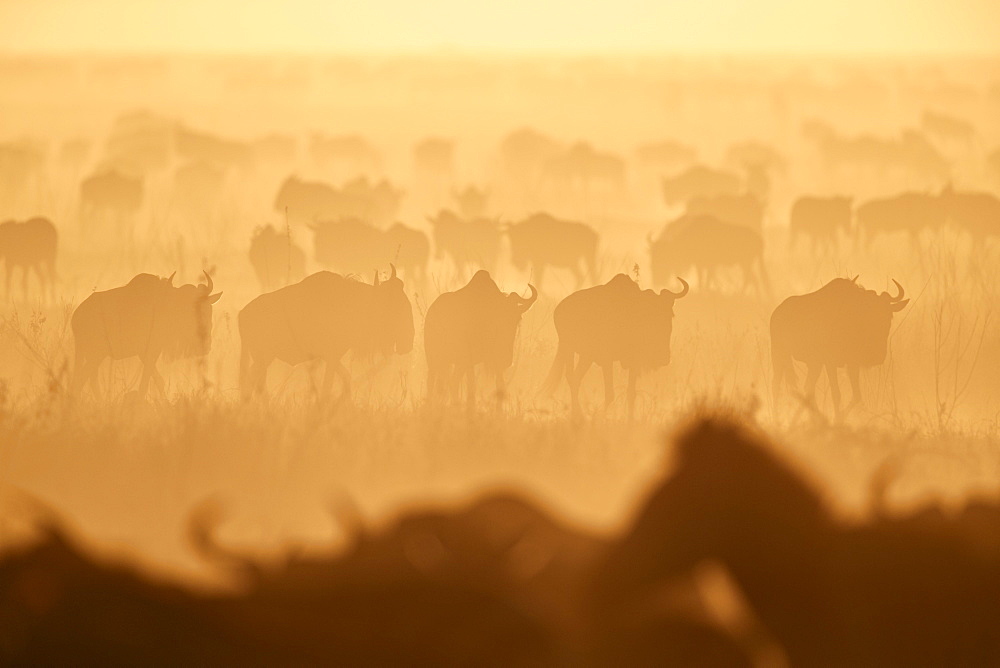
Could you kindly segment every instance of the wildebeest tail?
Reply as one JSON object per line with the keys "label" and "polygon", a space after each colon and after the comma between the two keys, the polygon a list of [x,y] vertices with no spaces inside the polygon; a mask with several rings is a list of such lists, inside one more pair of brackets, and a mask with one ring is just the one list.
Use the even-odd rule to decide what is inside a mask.
{"label": "wildebeest tail", "polygon": [[543,393],[547,395],[553,394],[558,387],[561,380],[570,370],[573,359],[573,352],[569,350],[560,342],[557,348],[555,358],[542,388]]}

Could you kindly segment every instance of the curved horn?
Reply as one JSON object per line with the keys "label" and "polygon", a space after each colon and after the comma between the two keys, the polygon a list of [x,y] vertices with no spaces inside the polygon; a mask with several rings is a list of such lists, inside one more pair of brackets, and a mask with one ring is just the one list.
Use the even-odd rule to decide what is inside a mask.
{"label": "curved horn", "polygon": [[674,299],[679,299],[687,295],[689,291],[689,284],[682,278],[678,276],[677,279],[683,286],[680,292],[672,292],[668,290],[664,289],[664,291],[673,296]]}
{"label": "curved horn", "polygon": [[175,270],[167,279],[169,285],[173,286],[173,280],[176,274]]}
{"label": "curved horn", "polygon": [[892,282],[896,285],[899,294],[895,297],[891,298],[891,302],[897,302],[903,299],[905,292],[903,288],[899,282],[892,278]]}
{"label": "curved horn", "polygon": [[856,283],[858,278],[859,278],[860,274],[856,275],[851,279],[851,281],[852,283]]}
{"label": "curved horn", "polygon": [[389,280],[395,279],[397,275],[396,268],[394,264],[390,263],[391,270],[391,274]]}
{"label": "curved horn", "polygon": [[374,277],[373,284],[376,288],[377,287],[379,286],[381,282],[379,272],[377,269],[374,272]]}
{"label": "curved horn", "polygon": [[523,311],[527,310],[537,301],[538,295],[537,289],[532,284],[528,284],[531,296],[527,298],[521,298],[520,305]]}
{"label": "curved horn", "polygon": [[206,279],[206,284],[205,289],[206,293],[211,294],[214,287],[214,283],[211,276],[207,271],[208,270],[203,270],[203,273]]}

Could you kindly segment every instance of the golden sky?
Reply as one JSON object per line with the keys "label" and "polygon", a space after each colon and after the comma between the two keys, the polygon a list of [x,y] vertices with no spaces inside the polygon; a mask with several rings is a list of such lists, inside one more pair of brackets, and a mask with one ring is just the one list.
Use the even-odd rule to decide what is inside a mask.
{"label": "golden sky", "polygon": [[822,52],[995,53],[1000,51],[1000,0],[840,0],[832,3],[806,0],[547,0],[422,0],[414,3],[389,0],[0,0],[0,50],[27,51],[72,50],[129,51],[319,51],[432,49],[444,47],[498,51],[645,51]]}

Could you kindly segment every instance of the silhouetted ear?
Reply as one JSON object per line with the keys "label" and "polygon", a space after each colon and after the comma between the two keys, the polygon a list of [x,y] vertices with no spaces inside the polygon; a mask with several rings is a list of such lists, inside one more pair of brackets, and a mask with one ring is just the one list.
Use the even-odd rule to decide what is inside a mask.
{"label": "silhouetted ear", "polygon": [[219,292],[208,296],[207,300],[209,304],[214,304],[219,301],[223,293]]}

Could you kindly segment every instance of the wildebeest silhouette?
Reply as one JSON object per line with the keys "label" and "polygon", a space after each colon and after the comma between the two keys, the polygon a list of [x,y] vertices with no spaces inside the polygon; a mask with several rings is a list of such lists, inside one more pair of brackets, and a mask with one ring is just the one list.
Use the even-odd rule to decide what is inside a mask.
{"label": "wildebeest silhouette", "polygon": [[54,298],[56,274],[55,264],[57,252],[58,236],[57,230],[49,219],[41,217],[35,217],[23,222],[11,221],[0,223],[0,258],[5,264],[5,289],[8,296],[12,295],[12,281],[14,268],[20,267],[23,297],[28,298],[28,272],[34,272],[42,292],[50,298]]}
{"label": "wildebeest silhouette", "polygon": [[976,138],[976,128],[968,121],[946,114],[925,109],[921,115],[920,124],[922,130],[931,135],[945,142],[951,143],[968,150],[974,143]]}
{"label": "wildebeest silhouette", "polygon": [[341,360],[350,349],[358,353],[405,354],[412,350],[414,330],[411,304],[404,291],[403,283],[393,266],[390,276],[384,281],[376,274],[373,285],[326,271],[317,272],[299,282],[259,296],[241,310],[237,319],[241,340],[240,383],[244,398],[266,389],[267,370],[274,360],[296,365],[312,361],[322,361],[326,365],[321,396],[329,396],[335,374],[341,378],[345,398],[350,395],[351,377]]}
{"label": "wildebeest silhouette", "polygon": [[511,263],[520,270],[530,269],[538,286],[542,287],[546,267],[567,269],[573,272],[579,289],[585,278],[595,282],[597,275],[597,252],[599,239],[598,234],[592,227],[583,223],[558,219],[547,213],[536,213],[517,223],[509,225],[506,230],[510,241]]}
{"label": "wildebeest silhouette", "polygon": [[999,148],[992,151],[987,157],[986,162],[988,170],[992,173],[993,180],[995,184],[1000,184],[1000,148]]}
{"label": "wildebeest silhouette", "polygon": [[692,425],[678,440],[672,473],[643,502],[624,538],[615,544],[600,569],[595,588],[595,604],[606,610],[652,600],[668,585],[707,560],[720,562],[736,583],[756,617],[783,650],[790,665],[825,666],[995,665],[1000,659],[1000,574],[999,505],[977,501],[951,517],[933,509],[905,517],[880,517],[864,522],[846,523],[837,517],[815,489],[757,438],[729,423],[711,420]]}
{"label": "wildebeest silhouette", "polygon": [[637,147],[635,154],[641,166],[645,168],[672,172],[684,169],[696,162],[698,154],[697,148],[672,140],[667,140],[658,142],[645,143]]}
{"label": "wildebeest silhouette", "polygon": [[722,170],[717,170],[701,165],[695,165],[676,175],[663,178],[661,184],[662,192],[665,202],[669,205],[685,202],[694,197],[712,197],[720,195],[739,195],[742,189],[742,180],[738,174]]}
{"label": "wildebeest silhouette", "polygon": [[351,177],[361,174],[368,174],[373,175],[380,171],[382,159],[378,150],[363,137],[358,135],[344,135],[328,137],[321,134],[313,134],[310,138],[308,149],[310,158],[322,168],[335,170]]}
{"label": "wildebeest silhouette", "polygon": [[265,166],[284,167],[295,162],[298,154],[298,140],[293,136],[273,133],[253,140],[250,144],[251,151],[255,162]]}
{"label": "wildebeest silhouette", "polygon": [[474,219],[483,217],[486,213],[486,209],[490,194],[488,189],[477,187],[473,185],[469,185],[460,191],[452,190],[452,196],[458,209],[459,215],[466,219]]}
{"label": "wildebeest silhouette", "polygon": [[783,172],[787,166],[787,160],[777,149],[768,144],[757,141],[748,140],[733,143],[725,151],[725,162],[735,168],[745,168],[752,165],[758,166],[768,172]]}
{"label": "wildebeest silhouette", "polygon": [[276,211],[287,211],[296,222],[307,222],[319,219],[335,219],[345,217],[359,218],[377,225],[394,221],[403,193],[384,180],[374,184],[366,178],[354,179],[337,188],[322,182],[304,181],[292,175],[283,182],[275,198],[274,207]]}
{"label": "wildebeest silhouette", "polygon": [[616,360],[628,373],[628,415],[633,414],[638,376],[645,370],[658,368],[669,364],[674,302],[688,294],[689,286],[683,279],[679,279],[683,287],[680,292],[641,290],[636,282],[624,274],[618,274],[605,284],[577,291],[563,299],[554,310],[554,321],[559,341],[556,355],[545,386],[547,393],[554,391],[564,376],[570,385],[572,413],[578,414],[580,410],[579,395],[580,382],[592,365],[596,364],[602,368],[604,376],[605,407],[614,400],[613,371]]}
{"label": "wildebeest silhouette", "polygon": [[939,196],[920,192],[904,192],[895,196],[870,200],[859,205],[856,210],[857,233],[866,246],[870,246],[874,240],[886,234],[899,233],[906,233],[914,246],[918,242],[920,234],[925,231],[937,232],[947,223],[947,208],[944,202]]}
{"label": "wildebeest silhouette", "polygon": [[597,150],[585,142],[579,142],[548,158],[544,163],[543,174],[548,181],[557,188],[566,191],[587,194],[594,190],[600,190],[607,193],[619,193],[625,188],[625,161],[611,153]]}
{"label": "wildebeest silhouette", "polygon": [[454,169],[454,143],[448,139],[437,137],[430,137],[419,142],[415,145],[413,151],[414,167],[417,174],[429,177],[444,178],[450,177]]}
{"label": "wildebeest silhouette", "polygon": [[893,174],[902,174],[929,184],[948,179],[950,164],[922,133],[907,129],[897,138],[884,138],[867,135],[844,137],[826,123],[813,121],[804,123],[803,133],[815,142],[825,167],[828,171],[847,171],[866,178],[880,178]]}
{"label": "wildebeest silhouette", "polygon": [[433,398],[438,392],[448,389],[455,395],[464,376],[466,382],[467,400],[470,407],[475,403],[475,366],[482,364],[487,372],[495,377],[497,400],[501,401],[505,394],[504,371],[512,365],[515,337],[522,315],[537,301],[537,289],[529,284],[530,296],[524,299],[514,292],[503,294],[487,270],[478,270],[465,286],[455,291],[442,293],[427,310],[424,327],[424,341],[428,370],[428,397]]}
{"label": "wildebeest silhouette", "polygon": [[737,195],[725,194],[708,196],[704,195],[692,196],[685,205],[685,212],[694,215],[708,215],[724,222],[742,226],[760,233],[763,227],[764,203],[754,195],[747,193]]}
{"label": "wildebeest silhouette", "polygon": [[222,138],[208,133],[193,130],[182,125],[178,125],[175,130],[175,143],[177,154],[184,160],[195,162],[203,162],[221,167],[225,169],[232,168],[246,169],[252,165],[253,155],[251,147],[246,143]]}
{"label": "wildebeest silhouette", "polygon": [[314,253],[317,261],[335,271],[342,273],[364,274],[372,267],[393,263],[403,270],[407,282],[419,282],[424,279],[430,252],[429,241],[424,233],[397,223],[385,231],[377,228],[358,218],[346,218],[338,220],[321,222],[310,225],[314,235]]}
{"label": "wildebeest silhouette", "polygon": [[990,238],[1000,237],[1000,199],[992,193],[983,191],[956,191],[949,183],[940,195],[948,220],[956,229],[966,232],[977,242]]}
{"label": "wildebeest silhouette", "polygon": [[692,267],[696,270],[699,288],[704,290],[722,286],[718,274],[719,269],[737,266],[742,270],[744,289],[755,286],[764,291],[769,290],[769,282],[763,260],[763,240],[760,233],[744,226],[721,221],[710,215],[684,215],[666,226],[658,238],[649,241],[651,275],[655,284],[662,285],[672,276],[683,272]]}
{"label": "wildebeest silhouette", "polygon": [[546,163],[562,149],[561,143],[528,127],[524,127],[510,133],[502,140],[499,149],[501,166],[507,178],[522,186],[534,184],[539,177]]}
{"label": "wildebeest silhouette", "polygon": [[87,177],[80,185],[80,223],[85,230],[96,225],[109,224],[121,232],[126,232],[131,236],[131,225],[135,216],[141,207],[144,199],[144,184],[141,178],[128,176],[115,169]]}
{"label": "wildebeest silhouette", "polygon": [[174,122],[170,119],[146,110],[137,110],[121,115],[115,120],[104,147],[104,161],[118,169],[124,170],[137,175],[144,175],[164,169],[170,164],[174,147]]}
{"label": "wildebeest silhouette", "polygon": [[301,280],[305,275],[306,252],[292,240],[289,233],[284,231],[279,232],[274,226],[266,225],[257,229],[252,236],[248,256],[263,290],[267,291],[279,287]]}
{"label": "wildebeest silhouette", "polygon": [[78,393],[88,385],[97,392],[99,366],[104,359],[119,360],[136,357],[144,364],[139,387],[140,396],[146,396],[151,379],[162,394],[165,383],[156,366],[161,356],[174,358],[206,355],[211,350],[212,308],[223,293],[212,293],[214,284],[210,275],[205,271],[206,284],[173,286],[173,277],[162,278],[149,274],[138,274],[124,286],[92,293],[75,310],[71,319],[75,348],[73,390]]}
{"label": "wildebeest silhouette", "polygon": [[839,417],[841,396],[837,376],[837,368],[846,368],[852,388],[852,405],[861,402],[859,368],[880,365],[886,357],[889,331],[893,314],[903,309],[909,302],[901,285],[894,280],[898,292],[894,297],[887,292],[879,294],[857,284],[855,279],[836,278],[812,293],[788,297],[775,308],[770,319],[771,349],[773,369],[773,395],[776,404],[783,383],[795,388],[797,382],[793,360],[807,363],[808,371],[805,386],[806,395],[811,401],[820,372],[825,368],[830,383],[835,413]]}
{"label": "wildebeest silhouette", "polygon": [[446,256],[451,258],[457,272],[464,275],[471,266],[478,266],[491,270],[495,268],[500,251],[501,231],[496,221],[488,219],[477,219],[467,220],[460,217],[450,210],[442,210],[434,217],[426,218],[432,227],[435,250],[434,254],[436,259],[442,259]]}
{"label": "wildebeest silhouette", "polygon": [[789,220],[789,247],[794,248],[799,239],[804,237],[810,240],[813,253],[820,249],[831,251],[836,247],[838,240],[838,231],[846,237],[850,232],[851,228],[853,199],[849,197],[832,197],[800,196],[792,205]]}

